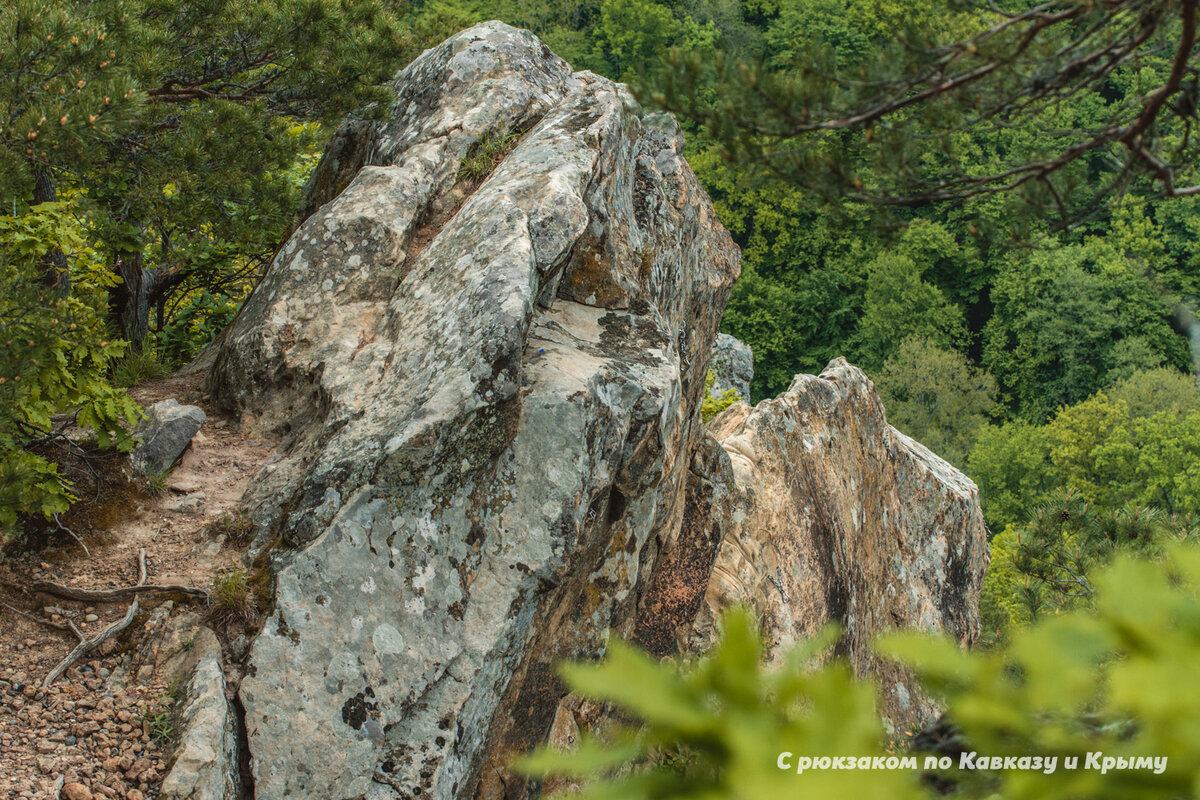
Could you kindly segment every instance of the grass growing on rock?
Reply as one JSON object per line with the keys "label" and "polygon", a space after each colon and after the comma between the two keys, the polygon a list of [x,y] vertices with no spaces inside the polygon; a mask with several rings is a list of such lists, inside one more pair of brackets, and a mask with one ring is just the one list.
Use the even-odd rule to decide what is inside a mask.
{"label": "grass growing on rock", "polygon": [[519,134],[515,131],[504,134],[493,132],[486,133],[463,161],[459,170],[459,177],[475,182],[480,182],[487,177],[514,146],[519,138]]}
{"label": "grass growing on rock", "polygon": [[246,572],[240,565],[230,563],[230,566],[219,569],[212,579],[209,596],[209,617],[217,624],[223,626],[234,624],[249,625],[258,619],[259,613],[258,601],[252,588]]}

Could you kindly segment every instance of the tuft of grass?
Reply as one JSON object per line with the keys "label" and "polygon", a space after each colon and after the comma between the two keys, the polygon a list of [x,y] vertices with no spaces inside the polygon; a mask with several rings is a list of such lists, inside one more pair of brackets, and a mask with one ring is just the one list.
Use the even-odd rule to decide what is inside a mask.
{"label": "tuft of grass", "polygon": [[154,497],[161,497],[167,492],[166,482],[170,472],[168,469],[161,472],[150,473],[145,476],[146,485],[146,489],[149,494]]}
{"label": "tuft of grass", "polygon": [[464,178],[477,183],[488,176],[515,145],[520,135],[515,131],[504,134],[491,132],[485,133],[461,164],[458,175],[460,179]]}
{"label": "tuft of grass", "polygon": [[172,366],[161,358],[151,347],[147,346],[140,352],[130,351],[112,364],[111,381],[114,386],[128,388],[146,381],[169,377],[173,372]]}
{"label": "tuft of grass", "polygon": [[143,725],[152,740],[161,747],[166,747],[173,742],[175,733],[174,714],[170,707],[164,704],[158,704],[147,708],[142,717]]}
{"label": "tuft of grass", "polygon": [[219,569],[213,577],[209,593],[209,613],[211,618],[220,624],[240,623],[247,625],[253,622],[258,616],[258,603],[255,595],[251,588],[246,571],[238,564],[232,562],[230,566]]}
{"label": "tuft of grass", "polygon": [[243,546],[249,543],[253,537],[254,529],[253,524],[245,510],[240,509],[236,511],[225,511],[207,526],[207,532],[212,539],[223,535],[227,543],[236,546]]}

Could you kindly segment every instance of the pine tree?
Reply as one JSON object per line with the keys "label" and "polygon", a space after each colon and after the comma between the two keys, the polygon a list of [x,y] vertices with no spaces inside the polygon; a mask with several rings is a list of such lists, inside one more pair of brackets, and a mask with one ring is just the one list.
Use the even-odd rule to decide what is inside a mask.
{"label": "pine tree", "polygon": [[271,251],[292,212],[294,175],[288,172],[321,131],[307,122],[329,123],[383,96],[381,85],[412,51],[410,38],[397,18],[376,0],[187,0],[18,0],[0,10],[0,27],[11,44],[0,57],[0,101],[8,107],[0,141],[0,203],[14,214],[22,206],[69,196],[77,197],[112,271],[122,279],[111,296],[114,321],[137,350],[147,334],[151,309],[161,305],[186,280],[222,277],[232,266]]}

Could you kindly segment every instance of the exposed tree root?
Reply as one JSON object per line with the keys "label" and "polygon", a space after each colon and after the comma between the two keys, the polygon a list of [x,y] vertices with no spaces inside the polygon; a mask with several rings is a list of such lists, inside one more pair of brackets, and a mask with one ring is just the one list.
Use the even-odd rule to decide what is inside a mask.
{"label": "exposed tree root", "polygon": [[[73,664],[84,655],[97,647],[105,641],[124,630],[131,624],[139,608],[139,598],[135,595],[133,601],[122,619],[112,624],[90,639],[85,638],[79,630],[71,622],[71,627],[80,639],[79,643],[45,678],[42,685],[47,688]],[[144,586],[147,577],[145,548],[139,550],[139,579],[135,589]]]}

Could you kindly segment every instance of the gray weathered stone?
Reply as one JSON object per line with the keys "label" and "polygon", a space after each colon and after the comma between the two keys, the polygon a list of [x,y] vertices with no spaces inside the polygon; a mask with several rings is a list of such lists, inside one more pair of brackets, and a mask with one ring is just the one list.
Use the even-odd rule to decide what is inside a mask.
{"label": "gray weathered stone", "polygon": [[205,627],[192,628],[185,652],[192,666],[186,678],[186,688],[181,703],[173,762],[162,783],[160,797],[166,800],[234,800],[240,796],[237,738],[237,719],[226,697],[224,677],[221,666],[221,648],[213,632]]}
{"label": "gray weathered stone", "polygon": [[750,604],[759,611],[772,654],[779,654],[831,621],[843,625],[846,654],[859,674],[875,677],[881,684],[881,711],[893,727],[930,722],[937,712],[906,672],[874,658],[870,646],[873,636],[889,628],[908,627],[946,633],[968,646],[978,637],[978,596],[990,556],[976,487],[964,474],[888,424],[873,385],[861,371],[836,358],[819,376],[797,375],[786,392],[753,408],[738,402],[709,423],[709,429],[729,455],[734,488],[727,514],[716,519],[724,534],[692,645],[702,650],[714,636],[713,621],[730,604]]}
{"label": "gray weathered stone", "polygon": [[[684,159],[679,130],[669,118],[641,111],[622,86],[571,68],[529,33],[493,21],[466,30],[427,52],[396,76],[393,105],[383,122],[344,126],[311,180],[297,228],[222,340],[206,383],[215,404],[240,417],[243,429],[282,439],[278,457],[262,467],[244,498],[259,532],[252,549],[274,568],[273,611],[250,647],[239,692],[257,800],[514,797],[537,795],[537,786],[508,771],[509,756],[553,737],[570,739],[608,713],[567,692],[554,674],[557,661],[601,656],[610,635],[631,638],[657,654],[707,647],[717,613],[730,602],[751,602],[763,615],[774,653],[831,620],[845,624],[847,653],[858,670],[884,682],[883,712],[896,724],[925,717],[932,708],[904,674],[872,660],[867,642],[876,631],[900,624],[947,631],[968,644],[978,632],[977,598],[987,555],[976,489],[959,472],[889,426],[868,379],[841,360],[755,409],[738,403],[704,429],[698,417],[719,317],[739,268],[737,251]],[[483,141],[508,143],[486,177],[461,168]],[[747,392],[752,364],[730,343],[730,373]]]}
{"label": "gray weathered stone", "polygon": [[131,453],[131,465],[139,472],[145,475],[155,475],[165,473],[177,461],[206,420],[206,413],[196,406],[182,405],[172,398],[158,402],[146,410],[147,417],[136,426],[133,434],[141,440]]}
{"label": "gray weathered stone", "polygon": [[[508,772],[508,754],[544,740],[565,690],[553,675],[556,661],[602,654],[609,635],[632,635],[639,601],[651,602],[658,551],[678,547],[689,483],[689,464],[704,435],[698,412],[715,331],[738,267],[738,253],[682,155],[682,139],[673,120],[641,111],[623,86],[571,68],[528,32],[485,22],[428,51],[398,76],[389,120],[355,135],[352,156],[343,141],[313,194],[332,193],[347,177],[346,163],[363,160],[346,187],[306,219],[280,253],[226,336],[209,377],[214,402],[242,417],[244,428],[282,437],[282,459],[261,471],[247,497],[257,521],[277,536],[275,609],[253,644],[241,689],[256,798],[494,797],[523,791],[523,779]],[[511,149],[482,182],[459,170],[483,137],[511,134]]]}
{"label": "gray weathered stone", "polygon": [[736,391],[741,399],[748,402],[750,398],[750,385],[753,378],[753,354],[750,346],[728,334],[719,333],[715,342],[710,367],[714,380],[709,392],[712,399],[720,399],[724,392],[730,389]]}

